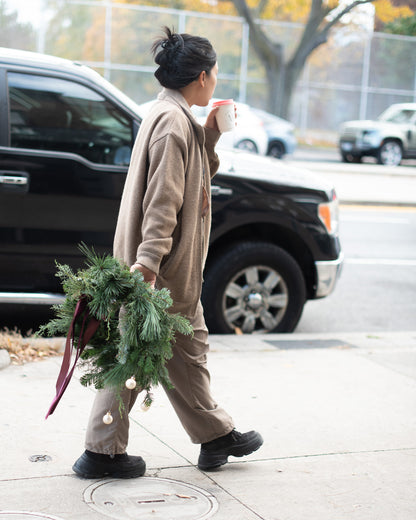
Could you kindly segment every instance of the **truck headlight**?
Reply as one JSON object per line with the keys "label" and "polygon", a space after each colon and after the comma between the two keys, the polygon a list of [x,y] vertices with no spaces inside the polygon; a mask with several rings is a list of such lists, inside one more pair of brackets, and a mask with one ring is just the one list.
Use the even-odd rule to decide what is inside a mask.
{"label": "truck headlight", "polygon": [[318,208],[318,213],[319,217],[323,223],[329,234],[334,235],[338,233],[339,225],[339,204],[337,196],[334,189],[332,195],[332,200],[329,202],[321,203]]}

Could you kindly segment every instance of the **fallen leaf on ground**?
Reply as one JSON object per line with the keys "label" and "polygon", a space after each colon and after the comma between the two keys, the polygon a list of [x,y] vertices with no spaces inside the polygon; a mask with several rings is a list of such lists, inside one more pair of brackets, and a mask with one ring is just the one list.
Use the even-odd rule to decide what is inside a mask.
{"label": "fallen leaf on ground", "polygon": [[21,365],[30,362],[37,361],[54,356],[62,355],[64,342],[64,338],[53,338],[49,339],[36,337],[29,332],[27,336],[23,336],[17,329],[11,330],[6,328],[0,331],[0,349],[8,350],[12,365]]}

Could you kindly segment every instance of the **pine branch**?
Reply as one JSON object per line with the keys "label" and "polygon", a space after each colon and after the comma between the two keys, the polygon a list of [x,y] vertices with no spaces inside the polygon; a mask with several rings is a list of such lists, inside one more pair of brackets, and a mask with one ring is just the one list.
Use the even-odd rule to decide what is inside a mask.
{"label": "pine branch", "polygon": [[[99,256],[93,249],[89,249],[84,243],[78,246],[86,258],[85,262],[87,267],[74,273],[69,266],[57,264],[57,275],[61,280],[66,297],[63,304],[53,307],[56,317],[40,328],[39,334],[53,336],[67,334],[72,321],[75,309],[80,298],[87,298],[89,314],[101,321],[99,327],[81,355],[82,365],[86,371],[81,378],[82,385],[93,385],[98,389],[112,386],[119,397],[127,379],[135,377],[138,387],[149,392],[150,387],[160,384],[171,387],[165,363],[172,355],[172,346],[176,333],[187,335],[192,334],[192,328],[186,318],[178,314],[171,314],[167,311],[173,302],[167,289],[158,290],[152,289],[148,283],[144,282],[142,274],[138,272],[131,274],[128,267],[109,255]],[[79,349],[78,340],[82,325],[75,323],[74,346]]]}

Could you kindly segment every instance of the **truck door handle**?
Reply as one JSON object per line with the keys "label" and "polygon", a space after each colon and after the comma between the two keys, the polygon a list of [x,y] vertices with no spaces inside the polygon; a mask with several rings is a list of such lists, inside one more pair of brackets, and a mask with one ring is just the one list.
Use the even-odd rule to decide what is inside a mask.
{"label": "truck door handle", "polygon": [[21,172],[23,173],[17,172],[1,172],[0,170],[0,183],[9,185],[13,185],[24,186],[28,184],[28,174]]}
{"label": "truck door handle", "polygon": [[224,195],[226,196],[230,196],[233,194],[233,190],[229,188],[223,188],[219,186],[215,185],[212,185],[211,188],[211,195],[215,197],[216,196]]}
{"label": "truck door handle", "polygon": [[29,185],[30,177],[28,173],[23,171],[9,170],[0,170],[0,192],[5,194],[6,193],[25,194],[29,192]]}

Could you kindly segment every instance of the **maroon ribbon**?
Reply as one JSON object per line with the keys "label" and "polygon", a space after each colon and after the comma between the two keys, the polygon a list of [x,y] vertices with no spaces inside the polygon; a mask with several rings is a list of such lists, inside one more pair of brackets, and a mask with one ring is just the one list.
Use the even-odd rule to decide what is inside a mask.
{"label": "maroon ribbon", "polygon": [[[59,375],[56,384],[56,395],[52,402],[46,415],[45,419],[54,412],[71,379],[78,360],[86,346],[93,336],[101,322],[89,313],[87,298],[82,297],[77,303],[69,330],[67,335],[64,355]],[[75,326],[77,321],[82,318],[82,323],[77,345],[75,359],[72,367],[70,370],[70,362],[74,347]]]}

